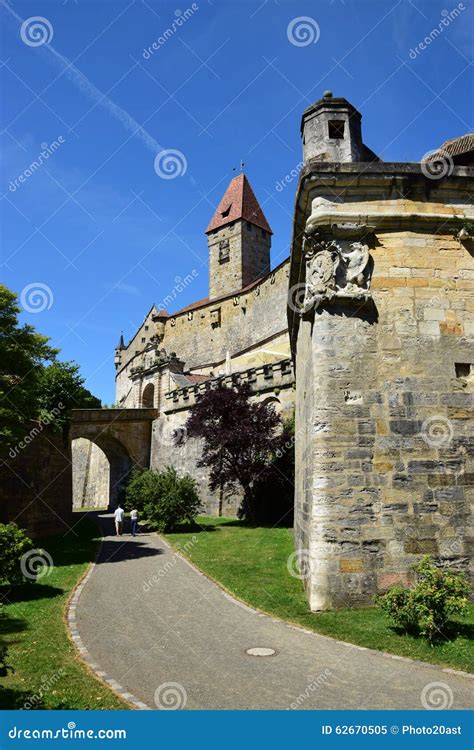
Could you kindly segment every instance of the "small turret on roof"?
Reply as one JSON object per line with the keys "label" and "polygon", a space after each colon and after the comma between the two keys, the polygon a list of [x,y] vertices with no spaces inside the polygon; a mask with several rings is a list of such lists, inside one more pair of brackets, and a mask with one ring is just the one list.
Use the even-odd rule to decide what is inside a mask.
{"label": "small turret on roof", "polygon": [[117,350],[124,350],[126,347],[124,341],[123,332],[122,330],[118,344],[116,347]]}
{"label": "small turret on roof", "polygon": [[221,228],[238,220],[244,220],[259,227],[272,235],[272,231],[248,180],[245,174],[241,173],[232,179],[211,220],[205,232],[207,234]]}

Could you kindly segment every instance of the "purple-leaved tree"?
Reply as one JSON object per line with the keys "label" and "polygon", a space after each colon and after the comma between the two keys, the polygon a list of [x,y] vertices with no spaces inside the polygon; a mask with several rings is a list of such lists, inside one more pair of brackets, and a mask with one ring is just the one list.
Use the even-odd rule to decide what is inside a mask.
{"label": "purple-leaved tree", "polygon": [[210,467],[210,476],[209,487],[213,491],[221,487],[234,488],[240,484],[244,497],[242,512],[249,522],[254,522],[257,517],[256,481],[262,477],[269,468],[275,452],[278,448],[281,440],[281,419],[271,404],[252,402],[250,387],[246,384],[230,388],[220,383],[196,397],[196,402],[186,423],[187,436],[203,439],[203,453],[197,465]]}

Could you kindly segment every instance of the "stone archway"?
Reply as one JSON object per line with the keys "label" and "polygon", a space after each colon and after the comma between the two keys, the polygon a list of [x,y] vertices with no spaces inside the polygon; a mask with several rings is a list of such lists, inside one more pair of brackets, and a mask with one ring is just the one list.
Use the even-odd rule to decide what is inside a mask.
{"label": "stone archway", "polygon": [[75,438],[72,442],[73,484],[73,507],[78,510],[82,507],[115,508],[120,499],[121,491],[134,464],[129,454],[123,445],[115,438],[105,433],[94,437]]}
{"label": "stone archway", "polygon": [[109,509],[115,508],[120,496],[124,483],[134,466],[149,468],[150,457],[152,421],[156,418],[156,409],[141,409],[107,409],[73,410],[69,437],[72,442],[78,438],[85,438],[98,446],[105,455],[109,464]]}

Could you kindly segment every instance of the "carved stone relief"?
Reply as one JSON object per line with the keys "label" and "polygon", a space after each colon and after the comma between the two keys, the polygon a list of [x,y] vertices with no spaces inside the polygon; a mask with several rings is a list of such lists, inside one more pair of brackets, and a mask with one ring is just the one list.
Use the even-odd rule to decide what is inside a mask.
{"label": "carved stone relief", "polygon": [[317,309],[323,303],[335,298],[363,300],[371,297],[370,287],[372,263],[368,244],[362,241],[351,241],[347,239],[323,239],[319,233],[314,232],[305,234],[303,250],[306,266],[306,283],[305,294],[301,312],[305,313],[312,309]]}

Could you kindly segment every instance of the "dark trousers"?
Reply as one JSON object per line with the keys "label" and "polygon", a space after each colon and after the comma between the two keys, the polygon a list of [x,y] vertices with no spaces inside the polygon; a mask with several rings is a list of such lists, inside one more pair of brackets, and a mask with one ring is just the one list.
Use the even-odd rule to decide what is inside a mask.
{"label": "dark trousers", "polygon": [[132,536],[135,536],[137,532],[138,526],[138,521],[133,519],[131,521],[131,532]]}

